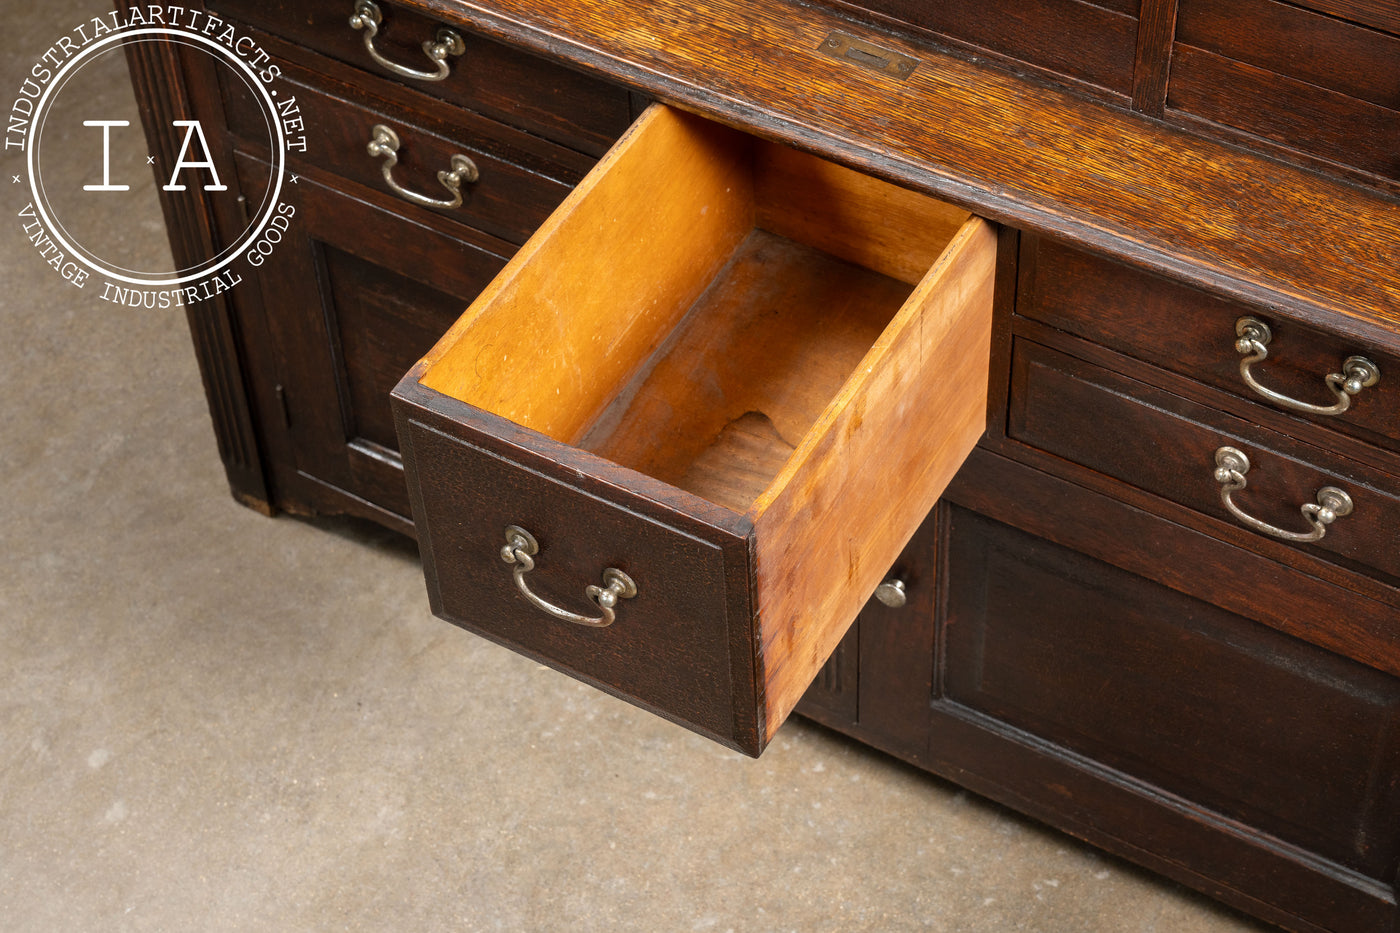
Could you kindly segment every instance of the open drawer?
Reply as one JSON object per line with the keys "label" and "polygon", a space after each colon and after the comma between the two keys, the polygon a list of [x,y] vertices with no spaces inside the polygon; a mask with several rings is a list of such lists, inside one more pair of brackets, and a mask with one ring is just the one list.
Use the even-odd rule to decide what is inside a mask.
{"label": "open drawer", "polygon": [[433,612],[749,754],[757,755],[784,720],[984,430],[996,236],[989,224],[949,205],[665,107],[654,106],[634,125],[392,394]]}

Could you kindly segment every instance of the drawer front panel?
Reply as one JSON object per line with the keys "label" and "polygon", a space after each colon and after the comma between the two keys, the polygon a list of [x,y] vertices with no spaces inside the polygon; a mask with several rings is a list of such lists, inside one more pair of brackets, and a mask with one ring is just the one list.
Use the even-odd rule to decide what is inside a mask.
{"label": "drawer front panel", "polygon": [[1400,53],[1400,37],[1272,0],[1183,0],[1179,7],[1168,106],[1278,142],[1284,145],[1390,178],[1400,177],[1400,157],[1394,143],[1400,128],[1400,83],[1396,79]]}
{"label": "drawer front panel", "polygon": [[1016,313],[1280,411],[1289,410],[1263,399],[1243,381],[1236,344],[1236,322],[1248,315],[1265,322],[1272,332],[1267,359],[1251,366],[1251,373],[1262,387],[1309,404],[1327,406],[1337,401],[1325,382],[1326,375],[1340,372],[1349,356],[1361,356],[1376,364],[1382,377],[1353,397],[1347,411],[1335,416],[1297,415],[1320,427],[1349,434],[1387,450],[1400,452],[1400,357],[1212,296],[1206,292],[1044,239],[1026,237]]}
{"label": "drawer front panel", "polygon": [[1389,882],[1400,847],[1393,828],[1400,817],[1400,681],[1297,640],[1176,590],[961,508],[953,508],[949,527],[947,615],[944,631],[944,700],[970,707],[1047,741],[1377,879]]}
{"label": "drawer front panel", "polygon": [[[353,29],[348,22],[355,11],[355,0],[273,0],[218,0],[212,7],[276,35],[421,92],[594,155],[601,155],[631,121],[630,103],[627,91],[458,29],[464,43],[463,54],[445,59],[451,71],[445,80],[430,82],[401,77],[374,61],[364,45],[365,31]],[[392,3],[379,3],[383,19],[373,43],[385,59],[421,71],[435,68],[424,53],[423,42],[433,40],[442,24]]]}
{"label": "drawer front panel", "polygon": [[[464,424],[447,425],[452,435],[427,422],[431,414],[407,415],[400,426],[434,613],[728,744],[737,744],[724,547],[607,499],[569,479],[567,470],[502,446],[485,433],[468,441]],[[618,602],[615,621],[607,627],[589,627],[553,617],[524,597],[502,555],[507,525],[527,529],[539,542],[534,569],[522,577],[539,598],[567,611],[598,616],[598,607],[584,595],[585,586],[598,584],[606,568],[618,568],[636,581],[636,596]]]}
{"label": "drawer front panel", "polygon": [[1181,0],[1178,11],[1176,41],[1380,106],[1400,110],[1400,84],[1395,80],[1400,54],[1400,38],[1275,0]]}
{"label": "drawer front panel", "polygon": [[[1346,490],[1355,502],[1355,513],[1336,519],[1319,542],[1293,546],[1310,549],[1344,566],[1394,584],[1400,577],[1400,548],[1395,547],[1396,529],[1400,529],[1400,502],[1394,497],[1395,479],[1301,445],[1101,368],[1020,339],[1014,349],[1009,434],[1017,440],[1230,523],[1242,524],[1221,502],[1221,484],[1215,479],[1217,449],[1227,446],[1243,450],[1251,462],[1246,488],[1231,497],[1246,514],[1285,531],[1309,532],[1299,506],[1314,501],[1320,488],[1334,486]],[[1261,531],[1260,539],[1273,541]]]}
{"label": "drawer front panel", "polygon": [[861,0],[853,4],[1042,68],[1124,94],[1131,94],[1137,27],[1137,2],[1114,0],[1092,5],[1074,0],[1043,0],[1033,3],[1005,3],[992,10],[982,2],[951,2],[929,3],[918,0]]}
{"label": "drawer front panel", "polygon": [[[581,176],[555,156],[554,146],[473,114],[457,114],[448,132],[432,132],[408,116],[344,86],[321,87],[321,80],[306,70],[287,64],[283,78],[312,133],[312,143],[305,155],[292,154],[292,166],[319,167],[379,191],[388,192],[403,202],[406,213],[428,210],[518,244],[524,241],[561,202]],[[454,207],[427,207],[414,204],[394,189],[382,172],[388,156],[371,156],[367,150],[378,126],[386,126],[398,136],[397,163],[391,169],[392,184],[431,199],[450,202],[453,193],[439,181],[439,172],[448,171],[454,155],[466,155],[479,171],[479,179],[460,183],[461,204]],[[229,129],[242,140],[258,146],[266,137],[264,117],[247,88],[233,79],[222,83]]]}

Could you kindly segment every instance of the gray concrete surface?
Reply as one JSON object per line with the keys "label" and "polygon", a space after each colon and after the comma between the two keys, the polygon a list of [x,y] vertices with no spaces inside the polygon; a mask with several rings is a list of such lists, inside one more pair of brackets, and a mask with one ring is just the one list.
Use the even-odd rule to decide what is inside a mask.
{"label": "gray concrete surface", "polygon": [[[430,617],[412,544],[363,524],[261,518],[228,498],[181,311],[125,310],[66,284],[36,255],[19,230],[23,162],[6,151],[0,248],[0,929],[8,931],[431,930],[844,931],[1237,931],[1257,928],[1213,903],[803,722],[789,723],[761,761],[749,761]],[[7,5],[0,84],[6,109],[36,56],[100,4],[71,1]],[[74,215],[77,223],[130,238],[130,255],[155,264],[168,261],[148,174],[139,208]],[[116,79],[92,98],[94,114],[136,116],[129,88]]]}

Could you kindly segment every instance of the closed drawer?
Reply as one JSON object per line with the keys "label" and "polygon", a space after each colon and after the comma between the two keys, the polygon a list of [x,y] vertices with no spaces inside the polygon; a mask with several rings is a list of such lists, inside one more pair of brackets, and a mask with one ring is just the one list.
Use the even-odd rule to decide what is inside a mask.
{"label": "closed drawer", "polygon": [[[406,111],[284,60],[280,63],[287,88],[307,127],[316,130],[305,153],[291,152],[289,157],[293,168],[317,168],[393,195],[405,204],[405,211],[429,210],[515,243],[522,243],[562,201],[587,168],[590,159],[475,114],[453,111],[448,122]],[[246,86],[222,69],[221,80],[229,129],[243,142],[266,150],[266,118]],[[441,180],[442,173],[458,171],[455,182]],[[462,171],[454,159],[468,159],[469,169]],[[377,140],[376,155],[367,150]]]}
{"label": "closed drawer", "polygon": [[432,603],[436,613],[755,755],[791,710],[984,429],[995,237],[989,225],[945,204],[658,106],[641,119],[395,391],[393,401]]}
{"label": "closed drawer", "polygon": [[[1400,130],[1400,36],[1358,23],[1357,19],[1395,28],[1395,15],[1373,4],[1369,10],[1335,9],[1335,16],[1274,0],[1182,0],[1179,7],[1167,106],[1321,157],[1391,179],[1400,178],[1400,155],[1394,143]],[[1326,2],[1312,4],[1320,9],[1339,6]]]}
{"label": "closed drawer", "polygon": [[[1259,541],[1304,548],[1346,568],[1394,585],[1400,582],[1400,548],[1396,547],[1400,518],[1397,478],[1280,436],[1233,417],[1032,342],[1017,339],[1014,346],[1008,432],[1010,437],[1203,513],[1252,530]],[[1343,490],[1352,501],[1353,511],[1328,524],[1311,514],[1329,487]],[[1238,450],[1247,462],[1235,464],[1242,478],[1232,480],[1218,470],[1231,469],[1220,450]]]}
{"label": "closed drawer", "polygon": [[[1154,275],[1041,238],[1028,238],[1022,254],[1017,313],[1300,419],[1327,430],[1351,435],[1388,452],[1400,453],[1400,357],[1269,314]],[[1268,327],[1267,357],[1248,366],[1250,385],[1241,366],[1249,354],[1241,354],[1236,345],[1241,320],[1251,317]],[[1328,383],[1327,376],[1344,373],[1349,359],[1368,359],[1380,378],[1351,397]],[[1301,409],[1298,404],[1335,409],[1341,401],[1346,410],[1328,415]],[[1301,423],[1285,430],[1308,430]]]}
{"label": "closed drawer", "polygon": [[[437,99],[476,111],[592,155],[601,155],[631,121],[630,101],[627,91],[491,41],[459,27],[450,27],[462,43],[460,54],[446,54],[440,66],[426,54],[424,46],[438,43],[443,24],[393,3],[376,3],[380,21],[378,27],[354,29],[350,17],[366,13],[355,0],[276,0],[216,0],[212,9],[381,77],[387,77]],[[397,68],[438,75],[441,66],[447,73],[440,81],[408,76]]]}
{"label": "closed drawer", "polygon": [[1033,3],[1011,1],[993,5],[977,0],[955,0],[933,3],[916,0],[850,0],[850,5],[868,9],[1008,57],[1122,94],[1131,95],[1139,6],[1137,0],[1103,0],[1094,4],[1077,0],[1039,0]]}

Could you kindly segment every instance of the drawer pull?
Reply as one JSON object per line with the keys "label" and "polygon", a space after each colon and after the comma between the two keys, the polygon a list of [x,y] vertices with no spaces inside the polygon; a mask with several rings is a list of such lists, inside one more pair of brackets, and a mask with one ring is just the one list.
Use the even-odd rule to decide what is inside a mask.
{"label": "drawer pull", "polygon": [[1379,368],[1368,359],[1358,356],[1349,357],[1343,362],[1342,372],[1326,375],[1325,381],[1338,400],[1330,406],[1321,406],[1299,401],[1264,387],[1255,379],[1250,371],[1251,366],[1266,359],[1268,354],[1267,347],[1272,338],[1271,329],[1263,322],[1248,315],[1237,320],[1235,328],[1237,337],[1236,350],[1245,358],[1240,361],[1241,376],[1248,386],[1261,396],[1286,408],[1306,413],[1320,415],[1338,415],[1348,411],[1353,396],[1357,395],[1362,389],[1376,384],[1380,377]]}
{"label": "drawer pull", "polygon": [[884,605],[891,608],[900,608],[906,605],[907,599],[906,587],[902,579],[892,578],[881,583],[875,590],[875,597]]}
{"label": "drawer pull", "polygon": [[461,206],[463,199],[461,187],[463,182],[472,183],[479,179],[479,169],[467,155],[457,154],[452,156],[450,161],[451,171],[444,170],[437,173],[438,180],[453,196],[449,199],[435,199],[403,188],[392,178],[392,171],[398,161],[397,153],[401,143],[395,131],[380,123],[372,128],[372,137],[367,146],[368,153],[375,158],[384,157],[385,161],[381,164],[382,174],[387,184],[396,194],[413,203],[432,208],[451,209]]}
{"label": "drawer pull", "polygon": [[637,586],[627,574],[614,568],[604,569],[602,576],[606,586],[589,585],[585,589],[585,596],[598,605],[602,612],[602,617],[590,617],[577,614],[550,604],[529,590],[524,575],[535,568],[534,555],[538,553],[538,543],[530,533],[517,526],[512,525],[505,528],[506,544],[499,553],[506,563],[514,565],[514,579],[520,592],[534,605],[557,619],[591,627],[607,627],[615,621],[615,607],[619,599],[631,599],[637,594]]}
{"label": "drawer pull", "polygon": [[457,31],[448,27],[438,28],[434,39],[423,42],[424,52],[436,67],[436,71],[422,71],[398,64],[383,57],[374,46],[374,40],[382,23],[382,12],[373,0],[356,0],[353,13],[348,22],[353,29],[364,31],[363,41],[365,47],[374,61],[391,72],[400,76],[425,81],[440,81],[448,77],[450,70],[447,56],[461,56],[465,50],[464,40]]}
{"label": "drawer pull", "polygon": [[1303,533],[1288,531],[1259,520],[1243,512],[1232,500],[1231,493],[1244,489],[1247,484],[1245,475],[1250,468],[1249,460],[1243,452],[1235,448],[1226,446],[1215,451],[1216,469],[1214,475],[1217,482],[1221,484],[1221,498],[1224,505],[1241,523],[1253,529],[1286,541],[1306,543],[1321,540],[1326,532],[1326,526],[1338,518],[1353,512],[1353,501],[1346,491],[1327,485],[1317,491],[1315,503],[1306,503],[1299,508],[1312,528],[1310,532]]}

